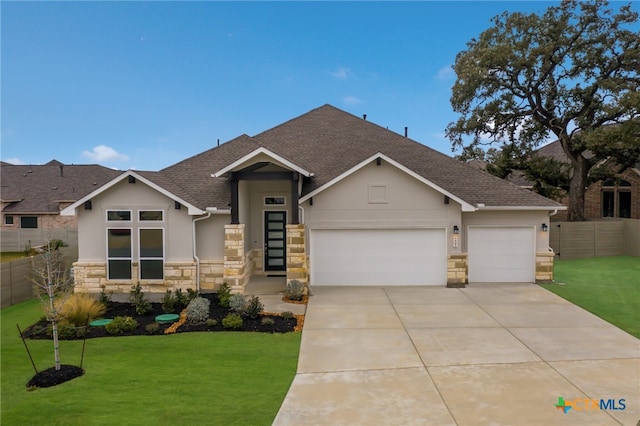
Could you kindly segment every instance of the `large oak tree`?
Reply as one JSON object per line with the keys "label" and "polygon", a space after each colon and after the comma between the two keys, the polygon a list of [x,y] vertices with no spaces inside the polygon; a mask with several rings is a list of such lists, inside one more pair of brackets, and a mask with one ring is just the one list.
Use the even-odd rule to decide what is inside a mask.
{"label": "large oak tree", "polygon": [[570,163],[568,220],[584,220],[584,194],[589,172],[606,158],[624,169],[640,157],[640,38],[638,15],[628,4],[612,11],[606,1],[593,0],[588,2],[566,1],[548,8],[543,14],[505,13],[492,18],[492,26],[467,43],[467,49],[457,54],[454,69],[458,78],[452,89],[451,105],[461,117],[447,126],[447,134],[456,150],[462,147],[463,155],[474,156],[485,145],[507,149],[525,158],[542,142],[554,137],[558,139]]}

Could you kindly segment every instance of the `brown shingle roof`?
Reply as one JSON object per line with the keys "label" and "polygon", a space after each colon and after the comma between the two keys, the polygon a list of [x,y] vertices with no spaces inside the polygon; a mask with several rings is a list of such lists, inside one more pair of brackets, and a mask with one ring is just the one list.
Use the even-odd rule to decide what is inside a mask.
{"label": "brown shingle roof", "polygon": [[0,166],[2,181],[1,180],[0,199],[4,202],[12,202],[4,208],[3,213],[59,213],[59,201],[67,202],[76,201],[120,174],[122,172],[97,165],[64,165],[55,159],[45,165],[14,165],[3,162]]}
{"label": "brown shingle roof", "polygon": [[144,172],[146,177],[203,210],[207,207],[227,208],[230,199],[228,178],[212,178],[211,174],[260,147],[265,148],[301,167],[314,173],[314,178],[305,180],[303,188],[303,195],[307,194],[376,154],[381,153],[472,205],[483,204],[490,206],[531,206],[556,208],[560,204],[488,174],[475,169],[417,142],[329,105],[325,105],[252,137],[244,135],[222,145],[182,161],[159,172]]}

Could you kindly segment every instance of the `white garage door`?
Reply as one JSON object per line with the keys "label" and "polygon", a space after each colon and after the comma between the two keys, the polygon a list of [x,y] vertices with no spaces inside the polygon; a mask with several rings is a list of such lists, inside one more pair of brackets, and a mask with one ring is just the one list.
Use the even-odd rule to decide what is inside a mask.
{"label": "white garage door", "polygon": [[446,285],[446,234],[444,229],[390,229],[326,230],[310,230],[310,264],[312,285]]}
{"label": "white garage door", "polygon": [[468,235],[468,256],[469,282],[535,282],[535,232],[533,227],[470,227]]}

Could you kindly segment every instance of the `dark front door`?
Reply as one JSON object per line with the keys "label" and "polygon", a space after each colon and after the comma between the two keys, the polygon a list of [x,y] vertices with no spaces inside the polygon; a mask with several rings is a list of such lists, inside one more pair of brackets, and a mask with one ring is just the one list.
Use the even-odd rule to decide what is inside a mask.
{"label": "dark front door", "polygon": [[264,242],[264,267],[265,271],[286,271],[286,211],[264,211],[264,218],[265,233]]}

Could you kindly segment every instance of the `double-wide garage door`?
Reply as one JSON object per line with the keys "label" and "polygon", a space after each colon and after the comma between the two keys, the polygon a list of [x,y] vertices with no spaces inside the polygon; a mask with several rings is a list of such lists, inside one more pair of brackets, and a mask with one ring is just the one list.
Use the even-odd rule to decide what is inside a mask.
{"label": "double-wide garage door", "polygon": [[535,231],[533,227],[468,227],[468,278],[470,283],[497,282],[535,282]]}
{"label": "double-wide garage door", "polygon": [[447,250],[445,229],[317,229],[310,231],[310,264],[312,285],[446,285]]}

